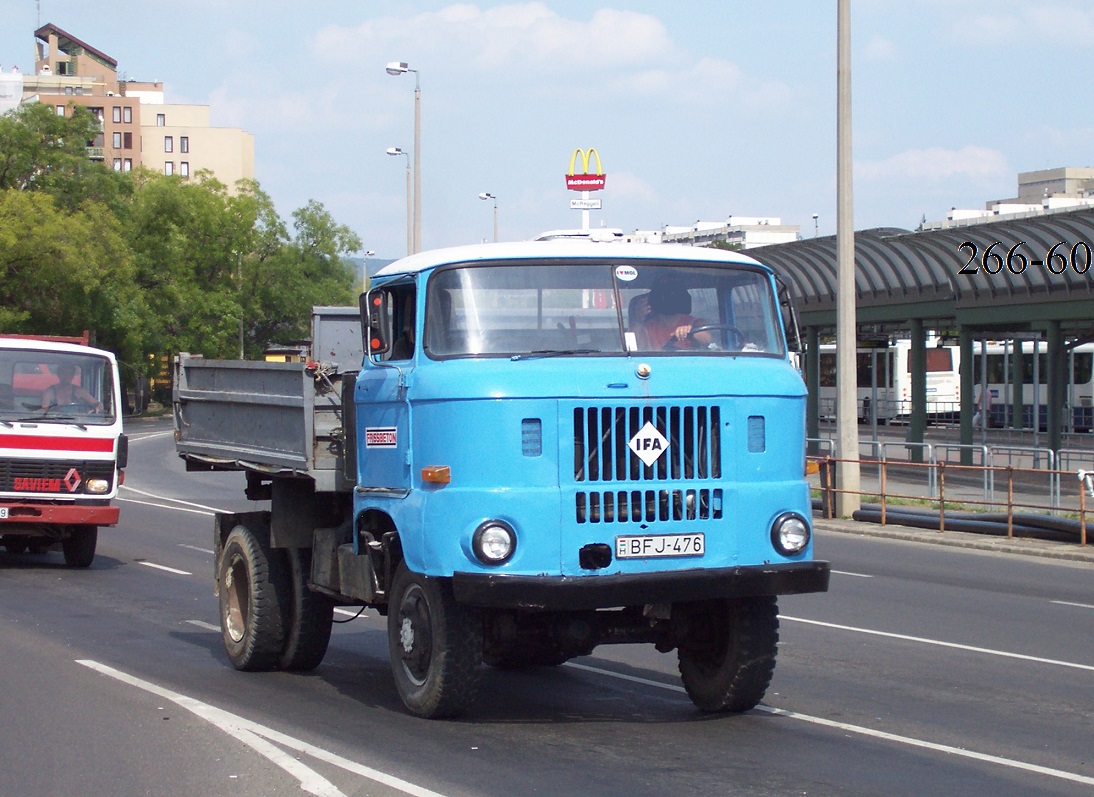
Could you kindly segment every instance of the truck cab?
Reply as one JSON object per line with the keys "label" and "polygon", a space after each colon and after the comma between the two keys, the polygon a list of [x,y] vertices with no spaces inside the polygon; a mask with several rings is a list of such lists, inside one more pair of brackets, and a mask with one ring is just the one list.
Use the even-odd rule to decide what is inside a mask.
{"label": "truck cab", "polygon": [[0,335],[0,540],[8,552],[42,552],[59,543],[68,565],[88,568],[94,557],[99,527],[117,524],[119,509],[111,504],[122,478],[127,449],[122,429],[121,400],[117,365],[113,353],[87,346],[86,341]]}

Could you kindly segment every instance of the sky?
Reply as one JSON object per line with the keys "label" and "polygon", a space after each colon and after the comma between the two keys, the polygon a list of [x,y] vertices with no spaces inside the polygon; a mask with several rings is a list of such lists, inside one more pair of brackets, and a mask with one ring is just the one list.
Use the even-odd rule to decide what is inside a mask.
{"label": "sky", "polygon": [[[546,230],[581,226],[581,211],[571,210],[564,179],[574,148],[597,148],[607,179],[591,223],[633,232],[743,216],[777,217],[806,236],[835,234],[836,220],[836,1],[830,0],[531,1],[459,3],[418,0],[130,0],[6,0],[0,28],[0,68],[32,71],[36,26],[52,23],[116,59],[125,78],[163,81],[168,102],[210,105],[212,125],[241,128],[255,135],[255,175],[284,218],[314,199],[380,258],[402,257],[406,249],[406,159],[386,155],[387,148],[413,149],[414,75],[389,76],[385,64],[405,60],[421,81],[422,248],[476,243],[493,238],[493,201],[478,199],[482,191],[497,196],[499,239],[526,240]],[[1073,0],[851,0],[854,228],[915,228],[921,220],[940,221],[951,207],[972,208],[1017,195],[1017,173],[1066,166],[1094,166],[1094,92],[1088,76],[1094,48],[1094,2]]]}

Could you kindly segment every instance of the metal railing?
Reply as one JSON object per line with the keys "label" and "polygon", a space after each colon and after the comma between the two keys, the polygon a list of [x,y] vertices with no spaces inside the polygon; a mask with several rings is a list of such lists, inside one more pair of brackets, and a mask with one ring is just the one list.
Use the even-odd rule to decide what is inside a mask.
{"label": "metal railing", "polygon": [[[819,486],[814,485],[814,493],[819,491],[823,516],[832,519],[837,494],[851,494],[878,499],[881,526],[891,522],[892,507],[903,506],[902,515],[922,510],[908,510],[907,504],[917,504],[938,511],[938,531],[945,532],[948,514],[954,523],[1001,523],[995,516],[1004,513],[1007,538],[1014,538],[1016,524],[1024,528],[1034,522],[1044,521],[1044,528],[1059,530],[1077,521],[1079,545],[1088,545],[1088,498],[1094,499],[1094,472],[1031,468],[991,464],[991,451],[980,452],[987,464],[963,465],[936,458],[940,446],[936,446],[928,462],[890,461],[883,456],[872,460],[843,460],[830,456],[808,458],[819,465]],[[861,465],[877,466],[878,472],[877,489],[843,490],[835,483],[836,463],[857,461]],[[890,480],[890,470],[895,467],[912,472],[922,471],[929,485],[931,472],[937,473],[937,481],[928,494],[902,491],[902,485],[914,486],[914,482]],[[970,496],[968,491],[969,475],[980,475],[986,485],[982,498]],[[1037,488],[1038,481],[1047,477],[1049,481],[1048,501],[1038,499],[1045,493]],[[1006,483],[1005,499],[995,497],[995,485]],[[980,521],[970,516],[982,512],[986,520]],[[1032,520],[1025,512],[1044,513]],[[1068,486],[1061,497],[1061,484]]]}

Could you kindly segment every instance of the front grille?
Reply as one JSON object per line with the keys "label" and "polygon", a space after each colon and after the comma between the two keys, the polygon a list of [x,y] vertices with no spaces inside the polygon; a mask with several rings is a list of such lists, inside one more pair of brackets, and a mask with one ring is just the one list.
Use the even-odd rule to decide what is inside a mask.
{"label": "front grille", "polygon": [[635,522],[716,520],[722,518],[722,489],[662,489],[658,490],[607,491],[599,492],[578,492],[576,498],[576,518],[578,523],[618,523]]}
{"label": "front grille", "polygon": [[[85,494],[84,485],[92,478],[105,479],[112,488],[114,473],[114,462],[109,460],[44,460],[0,459],[0,491],[11,492],[26,492],[59,493],[67,495],[76,495]],[[30,480],[35,489],[17,489],[16,480]],[[77,477],[80,484],[74,492],[70,492],[67,484],[74,484]],[[53,486],[47,482],[57,482]],[[60,489],[52,489],[55,485]]]}
{"label": "front grille", "polygon": [[[574,409],[574,477],[577,482],[658,481],[719,479],[721,475],[721,451],[720,408],[716,406],[683,406],[647,407],[583,407]],[[668,441],[667,451],[651,466],[646,466],[628,447],[629,442],[647,423],[652,423]]]}
{"label": "front grille", "polygon": [[[575,502],[577,523],[611,523],[718,520],[722,517],[722,489],[689,484],[671,485],[664,482],[699,482],[716,480],[721,477],[721,412],[718,406],[687,406],[599,407],[578,407],[573,412],[574,481],[578,483],[611,483],[617,486],[577,491]],[[649,467],[629,448],[629,442],[649,423],[667,440],[666,451]]]}

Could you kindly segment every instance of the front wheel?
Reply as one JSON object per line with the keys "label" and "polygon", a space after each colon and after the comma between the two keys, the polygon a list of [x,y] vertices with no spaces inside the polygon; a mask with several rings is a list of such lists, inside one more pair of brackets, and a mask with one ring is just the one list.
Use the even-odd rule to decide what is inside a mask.
{"label": "front wheel", "polygon": [[71,529],[69,534],[62,540],[62,549],[66,564],[71,567],[86,568],[90,566],[94,558],[97,544],[97,534],[98,528],[94,526],[76,526]]}
{"label": "front wheel", "polygon": [[480,678],[483,641],[482,622],[478,611],[456,603],[449,581],[414,574],[401,563],[393,581],[388,614],[388,637],[390,662],[398,692],[408,710],[418,716],[429,718],[455,717],[464,712],[474,699]]}
{"label": "front wheel", "polygon": [[687,626],[686,639],[678,649],[679,667],[685,689],[692,702],[704,712],[742,712],[754,708],[764,696],[774,671],[778,639],[778,618],[777,601],[774,595],[730,600],[714,600],[674,607],[674,615],[678,610]]}
{"label": "front wheel", "polygon": [[229,534],[224,543],[218,569],[221,629],[224,646],[232,665],[238,670],[261,671],[278,669],[285,640],[284,619],[288,608],[282,605],[291,593],[291,577],[282,551],[271,549],[265,539],[243,525],[237,525]]}

